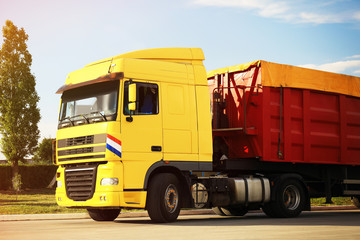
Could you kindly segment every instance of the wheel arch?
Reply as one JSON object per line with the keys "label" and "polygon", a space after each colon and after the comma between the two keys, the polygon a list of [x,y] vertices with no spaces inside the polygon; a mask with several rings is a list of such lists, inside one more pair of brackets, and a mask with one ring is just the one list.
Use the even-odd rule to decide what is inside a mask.
{"label": "wheel arch", "polygon": [[148,169],[148,170],[145,177],[144,184],[144,190],[147,190],[151,181],[153,177],[160,173],[170,173],[176,176],[180,183],[180,190],[182,194],[182,207],[193,207],[193,204],[191,192],[191,181],[189,177],[187,177],[185,173],[190,171],[183,171],[178,168],[178,167],[171,164],[164,163],[163,161],[155,163]]}

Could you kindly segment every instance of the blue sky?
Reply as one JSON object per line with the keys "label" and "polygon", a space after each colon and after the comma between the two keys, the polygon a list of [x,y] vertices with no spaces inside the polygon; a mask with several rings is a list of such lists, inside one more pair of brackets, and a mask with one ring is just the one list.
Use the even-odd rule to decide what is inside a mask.
{"label": "blue sky", "polygon": [[60,1],[42,0],[0,0],[0,26],[4,25],[7,18],[19,27],[23,27],[29,36],[28,46],[33,58],[32,71],[37,80],[37,90],[41,98],[39,105],[42,117],[39,127],[42,137],[56,137],[58,111],[60,96],[54,93],[63,84],[68,73],[96,60],[139,49],[165,47],[201,47],[206,55],[205,66],[210,70],[260,59],[274,62],[307,67],[353,75],[360,77],[360,0],[299,0],[295,1],[255,0],[146,0],[85,0],[64,0]]}

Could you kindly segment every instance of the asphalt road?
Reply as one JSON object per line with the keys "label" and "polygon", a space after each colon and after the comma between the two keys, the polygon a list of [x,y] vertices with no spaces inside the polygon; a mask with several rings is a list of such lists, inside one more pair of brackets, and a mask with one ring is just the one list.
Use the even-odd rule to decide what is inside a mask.
{"label": "asphalt road", "polygon": [[65,220],[10,221],[0,222],[0,239],[13,240],[19,239],[24,240],[29,240],[34,239],[38,240],[47,239],[53,240],[60,239],[64,239],[68,240],[73,239],[84,239],[88,240],[95,239],[100,239],[104,240],[117,239],[127,240],[132,239],[155,240],[168,239],[174,240],[177,239],[214,239],[218,240],[229,239],[289,239],[293,240],[300,239],[339,239],[343,240],[348,239],[360,239],[360,210],[352,210],[340,211],[331,211],[305,212],[300,217],[291,219],[274,219],[266,217],[263,213],[250,213],[243,217],[222,217],[215,215],[188,215],[180,216],[177,222],[165,224],[153,224],[148,217],[134,218],[119,218],[113,222],[96,222],[89,219]]}

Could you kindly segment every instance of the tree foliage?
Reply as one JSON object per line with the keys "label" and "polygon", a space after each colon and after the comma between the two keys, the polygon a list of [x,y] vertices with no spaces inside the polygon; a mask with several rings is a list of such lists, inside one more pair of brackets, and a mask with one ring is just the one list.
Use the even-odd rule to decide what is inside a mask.
{"label": "tree foliage", "polygon": [[23,28],[20,29],[8,19],[2,29],[3,37],[3,42],[0,51],[0,132],[2,136],[0,143],[2,152],[13,167],[13,177],[18,171],[18,162],[23,161],[26,156],[33,153],[37,145],[39,136],[39,130],[37,125],[40,119],[40,112],[37,106],[39,98],[35,88],[35,78],[30,71],[32,61],[32,57],[27,48],[27,44],[28,36]]}
{"label": "tree foliage", "polygon": [[56,139],[52,138],[44,138],[38,146],[34,156],[33,160],[37,162],[51,163],[52,161],[52,142]]}

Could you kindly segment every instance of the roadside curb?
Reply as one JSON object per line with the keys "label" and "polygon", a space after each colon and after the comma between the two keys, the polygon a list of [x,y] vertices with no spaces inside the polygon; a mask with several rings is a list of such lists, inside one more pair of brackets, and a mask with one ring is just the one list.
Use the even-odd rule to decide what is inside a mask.
{"label": "roadside curb", "polygon": [[[9,221],[27,221],[48,220],[57,220],[86,219],[90,219],[90,216],[86,213],[65,213],[63,214],[33,214],[11,215],[0,215],[0,222]],[[180,215],[201,215],[214,214],[214,212],[210,209],[195,209],[193,210],[181,210]],[[148,215],[146,211],[141,211],[137,212],[123,212],[117,217],[120,218],[129,218],[148,217]]]}
{"label": "roadside curb", "polygon": [[89,218],[89,215],[86,213],[67,213],[63,214],[33,214],[13,215],[0,215],[0,222],[3,221],[23,221],[42,220],[53,220],[72,219],[82,219]]}
{"label": "roadside curb", "polygon": [[358,209],[358,208],[352,205],[343,205],[338,206],[315,206],[311,207],[311,211],[317,211],[334,210],[353,210]]}
{"label": "roadside curb", "polygon": [[[27,221],[50,220],[62,220],[91,219],[87,213],[66,213],[64,214],[34,214],[12,215],[0,215],[0,222],[11,221]],[[339,210],[353,210],[358,209],[354,206],[350,205],[343,206],[321,206],[311,207],[311,211],[318,211]],[[192,210],[181,210],[180,215],[216,215],[211,209],[194,209]],[[131,218],[148,217],[147,211],[140,211],[138,212],[124,212],[120,214],[118,218]],[[250,211],[253,212],[261,212],[261,209],[256,211]]]}

